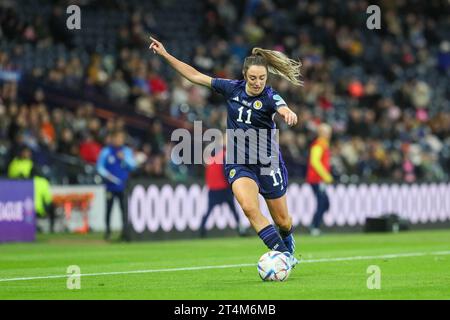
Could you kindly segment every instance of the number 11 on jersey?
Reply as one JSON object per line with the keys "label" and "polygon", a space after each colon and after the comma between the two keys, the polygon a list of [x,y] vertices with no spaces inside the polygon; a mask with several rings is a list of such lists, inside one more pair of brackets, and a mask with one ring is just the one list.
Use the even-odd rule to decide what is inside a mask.
{"label": "number 11 on jersey", "polygon": [[[237,120],[239,122],[243,122],[242,117],[244,109],[244,107],[243,106],[238,109],[239,113],[239,116]],[[252,111],[253,110],[249,109],[247,111],[247,118],[244,123],[249,124],[251,124],[251,122],[250,120]]]}

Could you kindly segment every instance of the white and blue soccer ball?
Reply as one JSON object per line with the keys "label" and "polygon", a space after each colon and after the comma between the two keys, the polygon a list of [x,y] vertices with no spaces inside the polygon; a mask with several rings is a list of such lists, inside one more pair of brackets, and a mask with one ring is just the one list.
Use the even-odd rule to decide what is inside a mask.
{"label": "white and blue soccer ball", "polygon": [[259,275],[263,281],[285,281],[289,276],[291,271],[291,267],[289,262],[289,258],[281,252],[277,251],[269,251],[261,256],[261,258],[259,259],[257,267]]}

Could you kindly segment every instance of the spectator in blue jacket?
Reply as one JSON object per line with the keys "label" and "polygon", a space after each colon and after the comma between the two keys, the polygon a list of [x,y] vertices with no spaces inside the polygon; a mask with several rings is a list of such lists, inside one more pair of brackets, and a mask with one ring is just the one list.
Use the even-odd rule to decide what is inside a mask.
{"label": "spectator in blue jacket", "polygon": [[121,239],[125,240],[125,227],[127,219],[127,215],[125,209],[125,191],[126,185],[130,172],[136,168],[136,162],[131,149],[125,145],[126,136],[124,131],[119,130],[112,133],[111,138],[111,144],[102,149],[97,162],[97,169],[99,173],[103,178],[105,182],[107,191],[106,212],[106,228],[105,239],[109,240],[111,235],[110,222],[112,208],[115,197],[119,200],[122,218],[122,228]]}

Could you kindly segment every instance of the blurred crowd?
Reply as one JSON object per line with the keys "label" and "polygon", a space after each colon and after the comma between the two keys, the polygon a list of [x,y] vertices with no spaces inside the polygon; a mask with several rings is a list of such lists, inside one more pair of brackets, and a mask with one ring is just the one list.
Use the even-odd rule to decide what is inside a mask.
{"label": "blurred crowd", "polygon": [[[171,118],[188,124],[202,119],[204,128],[226,128],[226,111],[223,99],[207,89],[193,85],[178,76],[148,50],[148,36],[152,34],[166,45],[167,50],[203,72],[215,77],[240,78],[243,60],[255,46],[279,50],[302,62],[303,87],[293,87],[284,80],[272,76],[270,82],[300,117],[300,124],[289,130],[277,118],[283,155],[292,178],[304,178],[309,145],[314,138],[318,124],[325,121],[333,127],[332,154],[333,173],[342,182],[375,181],[440,181],[448,179],[450,170],[450,33],[448,17],[449,6],[446,1],[374,1],[381,7],[382,21],[380,30],[369,30],[366,26],[368,1],[207,0],[178,4],[174,1],[152,1],[148,4],[130,1],[81,1],[82,30],[69,32],[65,27],[65,1],[56,4],[42,0],[36,12],[25,11],[34,1],[0,3],[0,154],[10,160],[24,144],[33,151],[33,160],[38,167],[51,166],[51,155],[62,154],[79,159],[88,164],[94,164],[101,148],[108,143],[109,132],[123,128],[131,133],[128,142],[135,151],[141,169],[134,173],[140,176],[165,177],[179,181],[200,176],[202,169],[173,165],[170,155],[170,132],[174,129]],[[37,89],[27,98],[20,96],[20,86],[26,85],[28,79],[84,97],[100,96],[147,120],[149,129],[137,130],[123,118],[99,115],[93,102],[83,103],[71,108],[49,101],[46,90]]]}
{"label": "blurred crowd", "polygon": [[[42,90],[37,90],[31,100],[20,104],[10,103],[7,108],[4,103],[0,103],[0,144],[2,160],[2,173],[6,173],[9,164],[18,156],[27,151],[32,162],[35,172],[50,178],[52,174],[56,174],[53,165],[58,166],[58,162],[77,163],[79,171],[83,164],[94,166],[103,147],[111,144],[111,135],[117,131],[127,131],[124,119],[120,117],[101,121],[100,117],[96,115],[94,105],[87,103],[79,106],[73,111],[58,107],[50,109],[45,102],[45,95]],[[146,136],[142,138],[143,143],[129,134],[127,142],[132,148],[140,169],[137,175],[161,178],[178,174],[171,169],[169,145],[166,144],[167,139],[162,130],[162,123],[156,120],[149,128]],[[76,182],[77,171],[74,176],[62,181]],[[68,171],[62,174],[67,175]]]}

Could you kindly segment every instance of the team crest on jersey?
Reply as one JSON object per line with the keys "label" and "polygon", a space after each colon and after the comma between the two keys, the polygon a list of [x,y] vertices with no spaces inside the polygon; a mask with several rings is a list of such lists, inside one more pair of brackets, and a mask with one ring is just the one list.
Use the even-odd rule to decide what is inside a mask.
{"label": "team crest on jersey", "polygon": [[236,172],[236,170],[234,169],[232,169],[229,174],[229,177],[232,178],[235,176]]}
{"label": "team crest on jersey", "polygon": [[256,100],[253,104],[253,108],[257,110],[261,109],[263,105],[261,101],[260,100]]}

